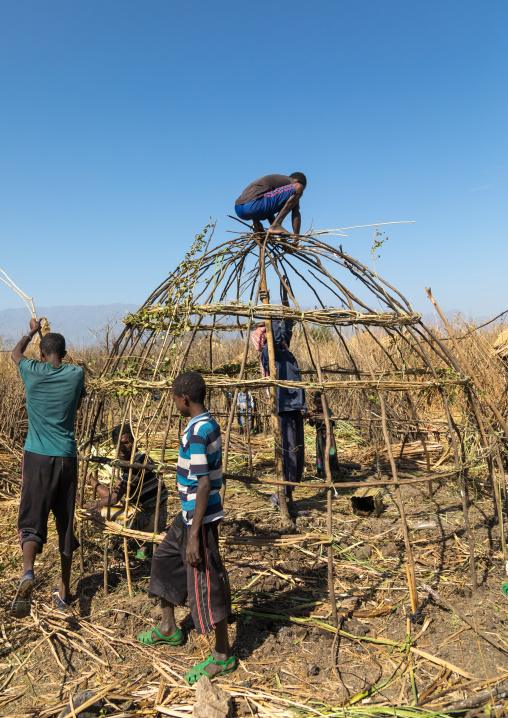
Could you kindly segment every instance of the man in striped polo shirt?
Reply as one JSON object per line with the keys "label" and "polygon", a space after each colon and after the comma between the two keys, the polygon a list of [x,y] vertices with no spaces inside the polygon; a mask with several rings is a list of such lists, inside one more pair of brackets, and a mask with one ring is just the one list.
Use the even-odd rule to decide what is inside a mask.
{"label": "man in striped polo shirt", "polygon": [[148,645],[166,644],[176,646],[183,642],[184,636],[175,623],[174,607],[183,605],[188,597],[191,612],[197,632],[203,634],[215,631],[216,645],[211,655],[188,672],[184,678],[192,685],[203,675],[210,677],[231,671],[236,667],[236,658],[231,655],[228,638],[228,621],[231,599],[218,547],[218,524],[224,515],[220,495],[222,483],[222,443],[220,427],[205,407],[206,385],[201,375],[195,372],[187,372],[178,376],[173,383],[173,399],[179,412],[189,420],[181,440],[177,470],[178,487],[182,510],[174,520],[165,538],[153,555],[148,595],[161,597],[162,617],[158,627],[140,634],[137,640]]}
{"label": "man in striped polo shirt", "polygon": [[267,231],[270,235],[282,235],[286,236],[291,234],[281,224],[290,211],[292,212],[292,222],[293,234],[299,235],[301,227],[301,217],[299,203],[307,184],[307,177],[302,172],[295,172],[288,176],[277,174],[266,175],[256,180],[249,185],[235,202],[235,211],[238,217],[243,220],[253,220],[253,227],[255,232],[261,232],[265,230],[260,220],[267,220],[271,223]]}

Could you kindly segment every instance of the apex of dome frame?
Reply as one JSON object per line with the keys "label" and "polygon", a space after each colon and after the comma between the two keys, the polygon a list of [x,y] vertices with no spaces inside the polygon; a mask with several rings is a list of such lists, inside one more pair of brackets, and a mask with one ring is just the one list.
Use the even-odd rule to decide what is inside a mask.
{"label": "apex of dome frame", "polygon": [[[256,318],[279,317],[325,325],[405,326],[418,323],[422,316],[414,312],[408,301],[373,271],[343,251],[324,242],[321,238],[326,232],[298,236],[297,241],[249,232],[210,250],[209,246],[214,227],[205,245],[204,237],[210,225],[197,237],[185,259],[155,291],[135,314],[129,315],[127,322],[130,328],[139,330],[164,329],[171,323],[190,316],[203,318],[207,316]],[[289,281],[288,288],[294,308],[259,303],[259,282],[262,265],[283,283],[289,279],[298,277],[302,285],[318,301],[315,309],[301,309]],[[349,273],[352,279],[359,280],[370,293],[372,302],[359,298],[331,273],[332,269]],[[238,322],[232,326],[216,322],[215,327],[222,330],[238,329]],[[317,288],[325,292],[324,299],[333,300],[337,307],[325,304]],[[372,304],[377,301],[382,307],[381,311],[374,309]]]}

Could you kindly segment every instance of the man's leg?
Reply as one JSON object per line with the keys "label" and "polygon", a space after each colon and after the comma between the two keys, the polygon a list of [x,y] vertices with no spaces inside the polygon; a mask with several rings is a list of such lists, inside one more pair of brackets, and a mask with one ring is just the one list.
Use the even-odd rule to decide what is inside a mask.
{"label": "man's leg", "polygon": [[54,593],[56,605],[60,606],[58,599],[70,605],[70,580],[72,564],[72,554],[79,544],[74,533],[74,512],[77,484],[77,460],[73,457],[58,457],[55,459],[54,480],[58,486],[58,491],[54,499],[52,508],[58,533],[61,564],[61,581],[58,593]]}
{"label": "man's leg", "polygon": [[[174,612],[175,606],[161,597],[162,617],[158,627],[159,633],[166,637],[169,637],[176,633],[178,629],[175,618]],[[156,641],[158,637],[154,630],[152,636],[152,640]]]}
{"label": "man's leg", "polygon": [[15,618],[23,618],[29,615],[31,606],[31,599],[34,583],[34,574],[33,569],[35,559],[39,546],[37,541],[25,541],[22,548],[23,554],[23,574],[19,583],[17,591],[11,606],[11,615]]}
{"label": "man's leg", "polygon": [[[296,440],[294,416],[294,411],[279,412],[279,421],[281,432],[283,476],[284,481],[294,482],[297,481],[297,469]],[[293,497],[293,486],[286,485],[284,488],[287,501],[292,503]]]}
{"label": "man's leg", "polygon": [[296,475],[296,481],[301,482],[303,474],[305,461],[305,446],[304,425],[303,416],[300,411],[295,411],[295,425],[297,462]]}
{"label": "man's leg", "polygon": [[[228,634],[228,618],[226,617],[217,624],[215,630],[215,647],[212,653],[214,660],[224,662],[228,660],[231,656]],[[214,663],[211,663],[205,667],[205,671],[212,677],[223,671],[223,667]]]}
{"label": "man's leg", "polygon": [[185,677],[191,684],[197,681],[202,673],[206,672],[210,677],[233,670],[236,666],[236,659],[232,658],[228,635],[228,616],[231,610],[231,598],[229,586],[220,555],[218,544],[218,521],[211,524],[202,525],[200,531],[200,554],[203,561],[195,567],[188,565],[188,581],[189,603],[194,622],[198,633],[205,634],[215,630],[215,647],[210,657],[190,670]]}
{"label": "man's leg", "polygon": [[23,453],[22,472],[22,485],[17,524],[18,534],[22,548],[24,572],[28,570],[33,570],[35,558],[40,546],[46,542],[48,517],[53,499],[54,489],[51,482],[53,458],[26,451]]}
{"label": "man's leg", "polygon": [[28,571],[33,571],[34,567],[35,558],[39,547],[39,543],[35,541],[26,540],[23,544],[22,550],[23,554],[23,575]]}
{"label": "man's leg", "polygon": [[59,595],[62,600],[70,601],[70,581],[72,562],[72,557],[67,556],[61,552],[61,582],[59,591]]}
{"label": "man's leg", "polygon": [[149,596],[161,598],[162,617],[156,630],[140,634],[137,639],[144,643],[162,643],[161,638],[175,638],[174,646],[182,643],[183,639],[176,624],[174,612],[175,605],[184,605],[187,594],[187,570],[182,559],[181,546],[184,540],[184,533],[185,527],[180,513],[175,518],[163,541],[155,551],[153,555],[150,577]]}
{"label": "man's leg", "polygon": [[[300,482],[302,478],[304,467],[304,432],[303,417],[300,411],[281,412],[279,415],[281,430],[281,440],[283,455],[283,470],[284,480],[296,483]],[[293,486],[285,486],[286,494],[290,516],[295,517],[308,515],[306,511],[299,510],[293,499]]]}
{"label": "man's leg", "polygon": [[289,197],[273,222],[267,231],[267,234],[288,236],[292,234],[282,227],[282,223],[285,218],[297,205],[300,198],[295,193],[290,197]]}

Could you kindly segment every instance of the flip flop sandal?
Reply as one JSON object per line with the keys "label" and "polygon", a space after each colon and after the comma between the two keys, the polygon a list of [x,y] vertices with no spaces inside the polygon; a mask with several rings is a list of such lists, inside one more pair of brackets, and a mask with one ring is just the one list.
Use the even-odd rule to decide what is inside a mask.
{"label": "flip flop sandal", "polygon": [[[144,645],[156,646],[154,645],[167,645],[176,646],[181,645],[184,641],[184,635],[180,629],[170,636],[165,636],[161,634],[157,626],[155,629],[151,629],[141,633],[138,635],[137,640]],[[152,640],[152,634],[154,632],[159,636],[160,640]]]}
{"label": "flip flop sandal", "polygon": [[216,676],[225,674],[234,671],[236,668],[236,658],[234,655],[225,661],[214,659],[212,655],[209,655],[207,659],[193,667],[185,674],[184,678],[190,685],[194,685],[203,675],[211,678],[210,674],[205,670],[206,666],[213,664],[222,667],[222,669],[219,673],[215,674]]}
{"label": "flip flop sandal", "polygon": [[147,555],[142,551],[139,549],[137,549],[135,556],[136,559],[143,561],[147,560],[151,558],[150,551]]}
{"label": "flip flop sandal", "polygon": [[16,594],[11,606],[11,615],[16,618],[23,618],[29,615],[31,604],[31,596],[34,584],[34,573],[32,570],[28,570],[20,580]]}

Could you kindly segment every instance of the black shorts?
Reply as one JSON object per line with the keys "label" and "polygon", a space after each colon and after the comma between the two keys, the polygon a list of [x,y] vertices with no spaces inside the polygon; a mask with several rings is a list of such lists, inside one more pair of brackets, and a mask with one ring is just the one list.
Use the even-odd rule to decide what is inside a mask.
{"label": "black shorts", "polygon": [[231,602],[230,593],[218,547],[218,521],[202,524],[200,531],[200,553],[202,560],[195,568],[186,561],[186,550],[190,528],[184,522],[181,512],[174,519],[164,539],[153,554],[149,590],[151,595],[163,598],[172,604],[183,606],[188,596],[191,613],[198,633],[203,634],[214,630],[219,622],[229,615]]}
{"label": "black shorts", "polygon": [[24,451],[22,465],[22,486],[18,518],[18,533],[21,546],[26,541],[36,541],[39,545],[39,554],[47,539],[47,527],[50,510],[54,513],[59,540],[59,551],[69,557],[79,545],[73,531],[73,522],[77,483],[77,457],[53,457]]}

